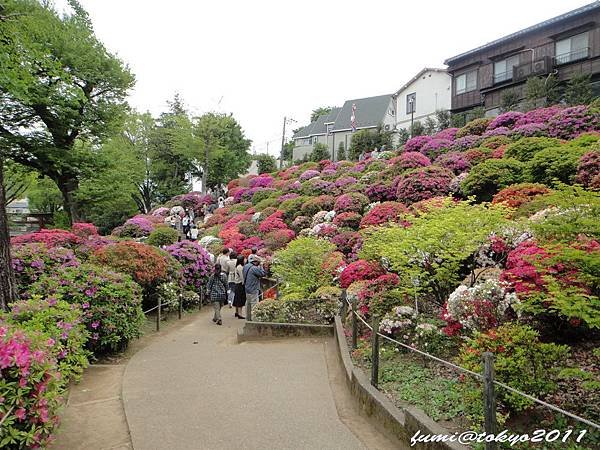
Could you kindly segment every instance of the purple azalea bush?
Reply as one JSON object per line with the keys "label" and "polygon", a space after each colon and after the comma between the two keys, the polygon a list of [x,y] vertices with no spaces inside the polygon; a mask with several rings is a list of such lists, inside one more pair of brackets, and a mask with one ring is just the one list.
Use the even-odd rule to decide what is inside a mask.
{"label": "purple azalea bush", "polygon": [[471,167],[470,161],[466,158],[462,152],[451,152],[440,155],[435,161],[435,164],[446,169],[451,170],[455,174],[459,174],[467,170]]}
{"label": "purple azalea bush", "polygon": [[424,154],[430,158],[434,159],[439,155],[448,151],[452,147],[453,143],[451,140],[445,139],[440,139],[436,138],[430,140],[421,147],[419,151]]}
{"label": "purple azalea bush", "polygon": [[166,247],[166,251],[178,261],[182,266],[182,271],[183,283],[190,289],[200,292],[201,287],[209,276],[212,268],[212,264],[209,256],[205,249],[197,243],[189,241],[182,241]]}
{"label": "purple azalea bush", "polygon": [[44,243],[29,243],[13,247],[11,263],[14,271],[19,289],[24,290],[32,283],[45,274],[51,274],[61,268],[78,266],[80,263],[73,250],[61,247],[56,247],[48,248]]}
{"label": "purple azalea bush", "polygon": [[273,185],[274,179],[270,176],[260,176],[250,179],[249,183],[249,187],[251,188],[262,187],[269,187]]}
{"label": "purple azalea bush", "polygon": [[469,135],[462,137],[455,140],[451,150],[461,151],[476,147],[477,147],[482,140],[483,140],[483,136],[473,135]]}
{"label": "purple azalea bush", "polygon": [[304,181],[305,181],[320,175],[320,172],[317,170],[310,169],[305,171],[300,175],[299,180]]}
{"label": "purple azalea bush", "polygon": [[403,150],[405,152],[411,152],[420,151],[422,147],[433,139],[431,136],[415,136],[407,141],[404,145]]}
{"label": "purple azalea bush", "polygon": [[487,130],[493,130],[502,127],[508,128],[512,128],[518,120],[522,118],[524,114],[520,112],[514,111],[509,111],[499,115],[491,121],[489,125],[487,126]]}

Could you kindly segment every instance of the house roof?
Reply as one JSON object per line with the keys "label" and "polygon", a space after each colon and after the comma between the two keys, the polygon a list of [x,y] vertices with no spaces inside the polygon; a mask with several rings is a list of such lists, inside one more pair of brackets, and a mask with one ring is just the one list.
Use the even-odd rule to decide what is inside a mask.
{"label": "house roof", "polygon": [[339,112],[332,131],[340,131],[352,129],[351,123],[352,105],[356,104],[356,125],[357,129],[375,127],[380,125],[389,109],[392,96],[389,94],[359,99],[347,100]]}
{"label": "house roof", "polygon": [[529,33],[545,27],[565,20],[577,15],[589,12],[600,7],[600,0],[597,1],[576,9],[526,28],[496,40],[492,41],[474,49],[468,51],[447,59],[443,62],[448,65],[462,58],[517,38]]}
{"label": "house roof", "polygon": [[329,113],[321,116],[316,120],[310,124],[300,129],[295,133],[293,137],[294,139],[299,138],[312,136],[319,135],[323,135],[327,132],[325,124],[335,122],[339,112],[342,109],[338,107],[334,107]]}
{"label": "house roof", "polygon": [[427,67],[423,69],[418,73],[411,79],[400,88],[394,95],[395,96],[396,96],[417,80],[424,74],[431,71],[432,72],[440,72],[447,73],[446,69],[438,68],[427,68]]}

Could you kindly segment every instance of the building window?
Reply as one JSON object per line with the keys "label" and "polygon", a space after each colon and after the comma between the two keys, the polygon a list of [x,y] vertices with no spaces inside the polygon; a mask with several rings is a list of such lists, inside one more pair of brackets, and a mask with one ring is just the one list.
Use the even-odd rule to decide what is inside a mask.
{"label": "building window", "polygon": [[519,55],[514,55],[502,60],[494,63],[494,83],[499,83],[513,78],[513,67],[519,65]]}
{"label": "building window", "polygon": [[416,112],[416,93],[411,93],[406,96],[406,110],[407,114],[411,114]]}
{"label": "building window", "polygon": [[556,42],[555,45],[555,59],[557,64],[563,64],[578,60],[587,58],[589,55],[589,40],[588,31]]}
{"label": "building window", "polygon": [[460,75],[455,78],[455,93],[460,94],[473,91],[477,88],[477,70],[473,70]]}

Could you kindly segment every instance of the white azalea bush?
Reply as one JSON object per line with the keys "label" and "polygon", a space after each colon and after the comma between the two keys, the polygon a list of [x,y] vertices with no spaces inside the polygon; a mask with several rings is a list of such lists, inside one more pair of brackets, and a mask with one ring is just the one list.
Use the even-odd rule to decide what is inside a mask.
{"label": "white azalea bush", "polygon": [[498,326],[510,318],[518,309],[519,300],[516,294],[507,290],[507,285],[497,280],[490,279],[470,287],[461,284],[449,297],[444,307],[442,318],[448,323],[444,331],[449,335],[456,335],[460,329],[467,332],[483,332]]}

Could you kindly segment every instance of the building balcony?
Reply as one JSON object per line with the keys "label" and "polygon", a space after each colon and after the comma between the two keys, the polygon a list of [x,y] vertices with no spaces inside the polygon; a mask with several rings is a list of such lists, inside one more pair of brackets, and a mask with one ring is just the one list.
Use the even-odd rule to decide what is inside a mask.
{"label": "building balcony", "polygon": [[571,52],[560,54],[555,56],[554,59],[556,65],[560,65],[569,63],[588,58],[590,54],[590,47],[585,47]]}

